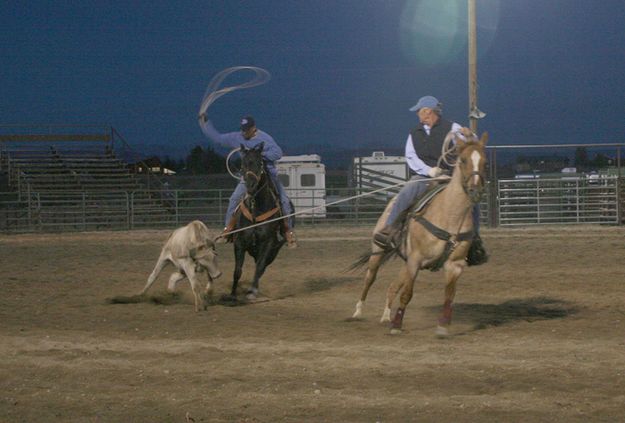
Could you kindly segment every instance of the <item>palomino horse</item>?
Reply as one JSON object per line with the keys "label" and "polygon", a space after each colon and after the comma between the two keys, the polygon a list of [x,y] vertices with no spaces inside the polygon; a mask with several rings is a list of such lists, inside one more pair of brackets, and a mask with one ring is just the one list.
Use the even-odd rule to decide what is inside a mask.
{"label": "palomino horse", "polygon": [[[360,318],[367,294],[376,277],[379,268],[392,254],[398,254],[406,259],[398,280],[388,287],[385,308],[381,322],[390,321],[390,313],[393,300],[401,289],[400,304],[391,323],[391,333],[400,333],[406,308],[413,295],[413,289],[419,270],[443,267],[446,281],[445,298],[442,315],[438,321],[437,334],[442,336],[447,335],[452,315],[452,304],[456,290],[456,283],[466,265],[465,259],[473,237],[473,224],[471,216],[471,209],[480,199],[484,189],[485,149],[488,137],[485,132],[479,141],[474,136],[466,142],[456,137],[457,161],[449,183],[441,192],[434,197],[424,210],[409,218],[405,240],[394,250],[384,251],[372,242],[372,253],[364,255],[354,266],[367,264],[367,270],[364,281],[364,287],[353,318]],[[391,204],[377,222],[376,231],[383,226]]]}
{"label": "palomino horse", "polygon": [[[263,163],[262,152],[264,144],[262,143],[255,147],[248,149],[242,145],[240,151],[242,157],[241,170],[246,187],[247,193],[239,208],[239,215],[235,230],[240,229],[278,217],[280,212],[279,203],[270,177]],[[274,260],[285,242],[284,238],[277,238],[283,221],[275,220],[234,234],[234,243],[235,265],[230,300],[236,300],[236,293],[239,280],[242,274],[242,269],[246,252],[255,259],[255,270],[252,284],[247,293],[247,299],[256,299],[259,291],[259,281],[266,269]]]}

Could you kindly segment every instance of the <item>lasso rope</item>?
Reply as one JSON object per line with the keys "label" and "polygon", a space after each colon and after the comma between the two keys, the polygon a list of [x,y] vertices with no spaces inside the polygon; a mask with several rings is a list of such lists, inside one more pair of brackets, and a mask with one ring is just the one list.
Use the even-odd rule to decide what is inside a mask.
{"label": "lasso rope", "polygon": [[450,176],[439,176],[441,177],[422,179],[403,181],[393,185],[381,188],[365,193],[349,197],[325,204],[313,207],[289,214],[254,224],[228,232],[227,234],[221,234],[213,239],[215,241],[220,238],[266,224],[285,219],[314,210],[338,204],[371,195],[376,193],[390,190],[390,189],[402,186],[410,182],[415,183],[421,183],[439,180],[448,180]]}
{"label": "lasso rope", "polygon": [[238,180],[242,177],[231,170],[229,162],[230,162],[230,158],[236,153],[240,151],[240,148],[235,148],[227,155],[226,160],[226,168],[229,174],[234,178]]}
{"label": "lasso rope", "polygon": [[437,167],[440,168],[442,163],[444,163],[450,167],[454,167],[456,162],[451,160],[451,158],[454,155],[456,148],[455,144],[452,144],[453,139],[455,134],[450,131],[445,138],[441,148],[441,154],[437,162]]}
{"label": "lasso rope", "polygon": [[[444,163],[453,168],[456,163],[454,159],[452,162],[451,158],[455,156],[456,145],[451,143],[456,135],[456,133],[450,131],[445,138],[443,144],[441,148],[441,154],[437,162],[437,167],[441,168],[441,163]],[[478,140],[476,134],[472,133],[468,128],[462,128],[460,132],[467,142],[471,140],[476,141]]]}
{"label": "lasso rope", "polygon": [[[252,66],[238,66],[225,69],[214,76],[211,80],[207,88],[199,110],[198,115],[202,115],[205,114],[209,106],[216,101],[219,97],[236,90],[254,87],[266,83],[270,78],[270,73],[264,69]],[[219,88],[223,81],[232,73],[247,70],[254,72],[255,74],[254,78],[247,82],[229,87]]]}

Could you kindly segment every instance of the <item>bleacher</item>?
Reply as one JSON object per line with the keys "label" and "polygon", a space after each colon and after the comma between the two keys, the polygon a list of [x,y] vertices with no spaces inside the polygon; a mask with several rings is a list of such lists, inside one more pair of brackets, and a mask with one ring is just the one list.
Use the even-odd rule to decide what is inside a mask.
{"label": "bleacher", "polygon": [[[107,229],[127,229],[141,225],[142,221],[160,216],[160,221],[166,223],[170,214],[160,195],[153,193],[159,179],[153,175],[149,190],[144,183],[145,176],[140,178],[124,157],[130,149],[127,143],[110,128],[103,128],[96,132],[79,127],[71,127],[71,131],[61,132],[61,128],[45,128],[46,132],[30,130],[27,134],[22,127],[0,128],[0,171],[4,176],[9,191],[0,200],[0,229],[25,228],[41,231]],[[14,201],[5,200],[12,192]]]}

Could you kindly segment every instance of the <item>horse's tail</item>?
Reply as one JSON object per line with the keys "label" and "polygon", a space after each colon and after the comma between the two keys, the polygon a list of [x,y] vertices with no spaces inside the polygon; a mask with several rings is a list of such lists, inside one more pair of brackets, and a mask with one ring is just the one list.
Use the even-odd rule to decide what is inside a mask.
{"label": "horse's tail", "polygon": [[344,271],[349,272],[351,272],[359,269],[365,265],[369,260],[371,256],[374,253],[370,252],[365,252],[354,262]]}
{"label": "horse's tail", "polygon": [[380,266],[382,266],[392,258],[398,255],[397,249],[391,249],[393,250],[388,250],[376,252],[366,252],[362,254],[359,258],[346,269],[346,272],[351,272],[359,269],[366,265],[371,257],[375,255],[381,255]]}

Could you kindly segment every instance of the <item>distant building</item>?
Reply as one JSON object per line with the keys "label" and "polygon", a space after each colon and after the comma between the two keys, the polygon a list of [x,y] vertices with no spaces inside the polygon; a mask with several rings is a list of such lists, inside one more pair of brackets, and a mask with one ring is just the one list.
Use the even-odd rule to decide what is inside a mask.
{"label": "distant building", "polygon": [[129,168],[135,173],[146,173],[149,169],[153,174],[164,175],[173,175],[177,173],[170,169],[163,167],[161,160],[157,157],[151,157],[139,162],[129,165]]}

